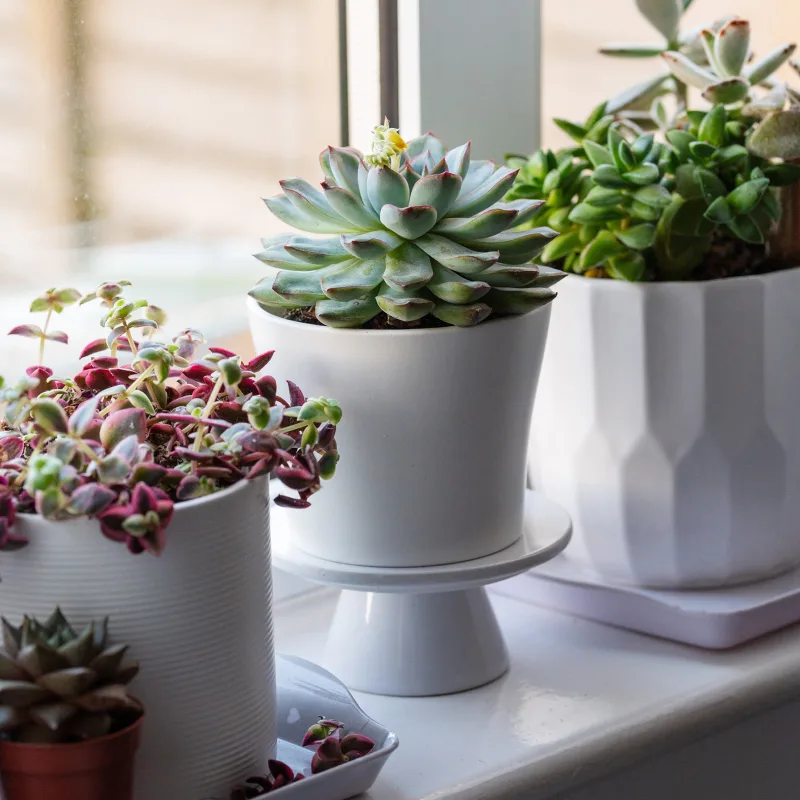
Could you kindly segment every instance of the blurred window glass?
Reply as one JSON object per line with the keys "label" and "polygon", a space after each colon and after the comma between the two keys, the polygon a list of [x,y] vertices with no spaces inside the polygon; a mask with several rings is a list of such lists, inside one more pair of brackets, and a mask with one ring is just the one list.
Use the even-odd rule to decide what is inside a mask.
{"label": "blurred window glass", "polygon": [[259,276],[259,267],[250,254],[258,249],[258,237],[280,229],[259,199],[277,191],[277,180],[293,174],[317,181],[320,143],[339,143],[338,3],[329,0],[0,0],[0,105],[4,122],[0,138],[0,319],[3,325],[26,321],[24,300],[51,284],[91,287],[102,279],[134,279],[136,292],[168,308],[177,324],[189,311],[210,317],[212,326],[228,320],[242,329],[241,296]]}

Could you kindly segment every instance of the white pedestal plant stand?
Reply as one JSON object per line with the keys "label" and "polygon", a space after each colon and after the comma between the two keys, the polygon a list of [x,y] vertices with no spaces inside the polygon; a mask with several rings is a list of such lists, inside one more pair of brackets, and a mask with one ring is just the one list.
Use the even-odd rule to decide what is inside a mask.
{"label": "white pedestal plant stand", "polygon": [[343,589],[328,639],[323,663],[351,689],[380,694],[404,696],[441,695],[475,688],[498,678],[509,668],[506,646],[484,586],[521,573],[556,556],[567,545],[572,531],[569,516],[557,505],[534,492],[526,492],[523,534],[514,544],[494,554],[464,562],[425,567],[398,568],[357,566],[330,561],[303,552],[295,544],[280,509],[273,508],[272,521],[274,565],[312,581]]}

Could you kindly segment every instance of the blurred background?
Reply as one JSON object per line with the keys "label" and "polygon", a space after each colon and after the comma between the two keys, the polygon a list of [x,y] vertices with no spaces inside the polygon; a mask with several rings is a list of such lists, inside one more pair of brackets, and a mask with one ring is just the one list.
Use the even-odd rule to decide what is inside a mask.
{"label": "blurred background", "polygon": [[[260,237],[280,230],[258,198],[276,192],[279,178],[295,175],[319,182],[317,155],[325,145],[340,143],[339,2],[329,0],[0,0],[0,238],[0,330],[28,320],[27,303],[34,294],[52,285],[74,285],[85,291],[102,280],[131,279],[138,293],[167,308],[175,325],[192,324],[216,338],[237,337],[244,329],[243,294],[259,278],[259,264],[252,257]],[[633,0],[542,0],[542,142],[554,148],[565,144],[565,137],[549,120],[553,115],[581,120],[599,100],[659,69],[653,61],[626,62],[597,55],[597,47],[608,40],[653,41],[658,39],[636,12]],[[800,34],[800,3],[795,0],[696,0],[688,17],[692,24],[704,23],[729,12],[753,19],[758,53]],[[0,372],[11,374],[33,355],[29,341],[0,337]],[[501,26],[503,0],[494,0]],[[534,30],[529,46],[539,47]]]}

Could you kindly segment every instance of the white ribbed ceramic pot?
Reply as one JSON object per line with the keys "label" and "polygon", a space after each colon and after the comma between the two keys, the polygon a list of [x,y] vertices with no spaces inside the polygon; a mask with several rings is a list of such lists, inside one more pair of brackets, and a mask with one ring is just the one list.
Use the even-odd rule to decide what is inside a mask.
{"label": "white ribbed ceramic pot", "polygon": [[531,477],[535,487],[565,507],[573,517],[574,533],[566,557],[612,581],[665,588],[716,587],[768,578],[800,562],[800,268],[757,276],[701,282],[638,284],[571,276],[560,283],[533,421],[530,448]]}
{"label": "white ribbed ceramic pot", "polygon": [[518,539],[522,532],[526,450],[531,411],[548,328],[550,304],[527,314],[489,321],[470,328],[443,327],[408,330],[335,329],[287,320],[264,311],[253,299],[248,299],[251,329],[257,350],[276,350],[270,369],[281,387],[288,376],[310,396],[328,396],[339,401],[345,414],[336,434],[341,460],[330,486],[313,498],[311,508],[286,515],[299,548],[324,559],[366,566],[403,567],[436,565],[471,560],[503,549]]}
{"label": "white ribbed ceramic pot", "polygon": [[131,555],[124,546],[103,537],[95,520],[50,522],[34,516],[19,515],[15,530],[29,538],[29,546],[0,559],[0,613],[15,622],[25,613],[48,615],[58,603],[75,625],[109,615],[111,640],[130,644],[130,656],[140,661],[141,670],[130,689],[146,706],[142,743],[137,762],[135,797],[139,800],[197,800],[227,797],[232,785],[249,775],[265,772],[274,751],[276,733],[274,660],[271,613],[271,582],[266,481],[239,483],[217,494],[177,505],[166,535],[166,545],[162,556]]}

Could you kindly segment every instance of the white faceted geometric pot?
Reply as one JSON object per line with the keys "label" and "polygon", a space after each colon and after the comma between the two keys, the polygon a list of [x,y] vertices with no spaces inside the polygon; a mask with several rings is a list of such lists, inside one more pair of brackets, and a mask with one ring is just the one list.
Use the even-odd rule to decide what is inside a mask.
{"label": "white faceted geometric pot", "polygon": [[760,580],[787,570],[800,562],[800,268],[763,275],[702,282],[635,284],[570,276],[560,283],[532,426],[530,461],[532,484],[571,513],[575,533],[565,556],[610,581],[664,588],[715,587]]}
{"label": "white faceted geometric pot", "polygon": [[341,461],[329,488],[314,497],[311,508],[291,515],[290,529],[297,548],[330,561],[376,567],[419,567],[467,561],[502,550],[518,540],[522,532],[527,441],[532,407],[548,327],[550,304],[523,315],[501,318],[469,328],[444,327],[407,330],[360,330],[336,329],[288,320],[269,314],[252,299],[247,299],[252,333],[257,350],[276,349],[270,368],[280,387],[289,375],[309,394],[327,396],[340,401],[345,415],[336,432]]}
{"label": "white faceted geometric pot", "polygon": [[135,790],[136,800],[170,800],[227,797],[231,786],[248,775],[265,772],[276,743],[274,650],[272,636],[268,503],[265,480],[244,481],[214,495],[176,505],[162,556],[131,555],[124,546],[103,537],[96,520],[53,522],[32,515],[18,515],[15,530],[29,539],[29,545],[0,559],[0,613],[16,624],[25,613],[46,616],[59,604],[75,626],[109,615],[111,640],[130,645],[129,655],[140,662],[140,673],[130,687],[146,708],[142,743],[136,765]]}

